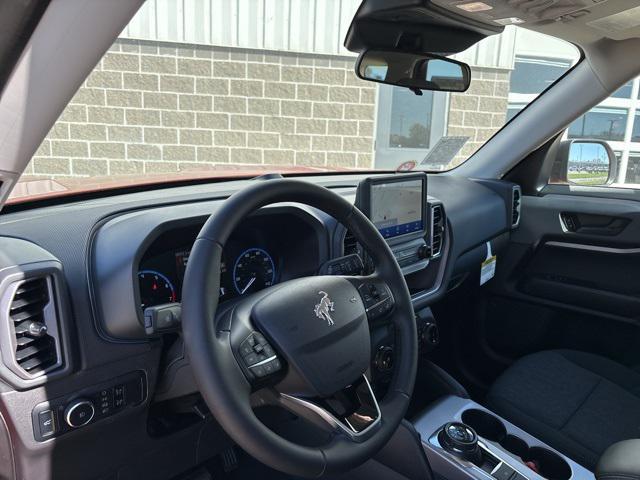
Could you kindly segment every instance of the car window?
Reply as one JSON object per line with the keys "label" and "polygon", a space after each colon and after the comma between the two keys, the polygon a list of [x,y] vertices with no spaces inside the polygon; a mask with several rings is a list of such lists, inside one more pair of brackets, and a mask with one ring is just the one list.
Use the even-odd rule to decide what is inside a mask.
{"label": "car window", "polygon": [[[14,193],[14,201],[40,191],[51,192],[101,188],[122,182],[128,185],[160,177],[252,175],[268,172],[307,172],[410,168],[437,172],[451,169],[465,161],[521,110],[571,68],[580,57],[576,48],[568,43],[511,26],[454,57],[472,65],[472,85],[466,93],[425,92],[419,97],[408,89],[362,81],[353,73],[356,56],[341,45],[359,1],[271,0],[256,2],[246,0],[177,2],[172,0],[148,0],[87,78],[38,149]],[[593,117],[582,130],[588,132],[607,120]]]}
{"label": "car window", "polygon": [[562,141],[572,142],[566,164],[554,170],[550,183],[597,187],[625,188],[640,189],[640,112],[637,107],[640,96],[640,77],[626,83],[599,104],[572,122],[562,135]]}

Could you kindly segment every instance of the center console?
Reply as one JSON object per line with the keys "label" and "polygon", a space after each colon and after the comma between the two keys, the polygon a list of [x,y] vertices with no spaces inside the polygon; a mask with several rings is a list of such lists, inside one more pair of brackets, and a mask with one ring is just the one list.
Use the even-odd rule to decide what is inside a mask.
{"label": "center console", "polygon": [[414,422],[414,426],[420,435],[425,453],[436,477],[476,480],[594,480],[593,473],[554,450],[539,440],[471,400],[455,396],[446,396],[433,405]]}

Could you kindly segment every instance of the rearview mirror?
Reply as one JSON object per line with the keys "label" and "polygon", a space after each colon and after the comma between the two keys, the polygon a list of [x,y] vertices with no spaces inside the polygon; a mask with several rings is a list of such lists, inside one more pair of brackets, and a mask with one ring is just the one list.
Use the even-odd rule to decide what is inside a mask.
{"label": "rearview mirror", "polygon": [[385,50],[367,50],[360,54],[356,66],[356,73],[361,79],[393,85],[407,87],[413,90],[424,90],[462,92],[467,90],[470,84],[471,72],[469,65],[448,58],[430,54],[415,53]]}
{"label": "rearview mirror", "polygon": [[617,159],[608,142],[597,140],[568,140],[561,143],[558,153],[558,172],[566,183],[583,186],[603,186],[611,184],[616,180],[617,172]]}

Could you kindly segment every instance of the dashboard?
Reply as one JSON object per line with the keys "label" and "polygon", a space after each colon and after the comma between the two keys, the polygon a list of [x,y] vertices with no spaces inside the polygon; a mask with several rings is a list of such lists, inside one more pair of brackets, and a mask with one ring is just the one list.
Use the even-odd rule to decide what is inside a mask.
{"label": "dashboard", "polygon": [[[283,281],[316,273],[319,260],[319,240],[309,221],[291,213],[275,211],[268,214],[263,213],[250,217],[232,235],[224,248],[220,276],[220,302],[259,291]],[[183,281],[192,246],[203,223],[197,223],[191,226],[175,228],[162,233],[146,250],[139,264],[137,273],[140,296],[140,307],[142,311],[149,307],[163,304],[181,302]]]}
{"label": "dashboard", "polygon": [[[48,328],[45,337],[30,347],[46,349],[42,363],[29,373],[12,349],[0,349],[1,414],[9,429],[0,428],[0,443],[10,438],[30,471],[46,471],[54,456],[56,465],[65,465],[64,478],[94,478],[111,471],[119,478],[145,478],[151,468],[188,469],[194,452],[206,459],[228,446],[228,440],[210,415],[202,414],[201,400],[181,338],[180,325],[151,334],[146,328],[144,310],[168,304],[178,307],[183,294],[183,279],[193,243],[206,220],[217,212],[224,200],[253,181],[237,180],[128,193],[21,211],[4,212],[0,220],[0,298],[6,306],[16,295],[35,290],[47,300],[40,317]],[[515,185],[509,182],[472,180],[445,175],[428,175],[428,196],[421,220],[418,209],[380,210],[379,227],[397,257],[412,295],[418,323],[423,313],[466,278],[475,280],[490,244],[494,253],[509,239],[513,225]],[[222,301],[230,305],[236,299],[290,279],[322,274],[343,274],[353,264],[366,270],[369,266],[356,238],[328,214],[302,204],[279,204],[265,207],[246,219],[232,234],[224,248],[220,284]],[[383,389],[393,357],[394,326],[382,321],[371,321],[373,389]],[[324,186],[356,205],[357,189],[365,174],[307,176],[304,180]],[[65,412],[84,412],[92,404],[96,414],[86,417],[75,427],[65,426]],[[418,270],[402,264],[425,244],[430,248]],[[0,321],[0,341],[9,342],[14,332]],[[15,281],[32,282],[29,289],[18,290]],[[415,202],[402,192],[405,207]],[[91,458],[92,462],[77,462],[77,458]],[[416,245],[406,246],[416,235]]]}

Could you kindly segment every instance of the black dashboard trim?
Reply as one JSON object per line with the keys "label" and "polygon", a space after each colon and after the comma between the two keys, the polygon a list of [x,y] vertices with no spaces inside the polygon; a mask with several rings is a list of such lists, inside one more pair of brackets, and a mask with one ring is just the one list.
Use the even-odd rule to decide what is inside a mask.
{"label": "black dashboard trim", "polygon": [[[88,280],[91,293],[94,322],[102,338],[106,341],[120,343],[145,343],[151,339],[144,334],[142,314],[139,309],[135,309],[139,331],[135,332],[131,331],[127,335],[110,332],[105,324],[104,319],[109,318],[112,322],[115,315],[104,315],[105,303],[97,292],[97,285],[99,281],[96,263],[99,252],[97,252],[98,237],[111,222],[124,221],[124,217],[159,209],[143,209],[112,216],[99,224],[94,230],[90,246],[88,264]],[[127,285],[133,285],[133,300],[138,299],[140,294],[137,278],[137,269],[146,251],[162,234],[184,227],[191,227],[204,223],[210,214],[215,214],[215,204],[214,209],[205,214],[196,214],[163,221],[150,228],[136,247],[135,251],[131,257],[127,259],[127,269],[131,265],[131,278],[127,280]],[[329,257],[330,253],[329,241],[326,226],[326,215],[305,205],[291,204],[279,204],[265,207],[253,215],[289,213],[297,216],[311,226],[318,237],[320,264],[324,263]],[[173,207],[181,208],[186,205],[180,204],[162,208],[167,211]],[[194,206],[202,207],[213,202],[197,202]],[[115,248],[111,243],[110,248]],[[123,296],[126,292],[120,292]]]}

